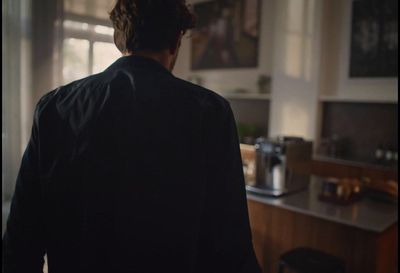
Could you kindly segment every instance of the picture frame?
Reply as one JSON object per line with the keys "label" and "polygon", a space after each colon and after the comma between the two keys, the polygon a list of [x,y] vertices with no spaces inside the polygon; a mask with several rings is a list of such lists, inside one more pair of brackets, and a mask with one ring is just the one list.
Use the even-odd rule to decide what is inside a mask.
{"label": "picture frame", "polygon": [[194,13],[198,16],[198,27],[193,31],[191,49],[191,70],[214,69],[258,67],[258,57],[259,53],[261,2],[260,0],[215,0],[193,4]]}
{"label": "picture frame", "polygon": [[398,73],[398,7],[397,0],[352,0],[351,15],[351,32],[349,64],[349,78],[388,78],[397,77]]}

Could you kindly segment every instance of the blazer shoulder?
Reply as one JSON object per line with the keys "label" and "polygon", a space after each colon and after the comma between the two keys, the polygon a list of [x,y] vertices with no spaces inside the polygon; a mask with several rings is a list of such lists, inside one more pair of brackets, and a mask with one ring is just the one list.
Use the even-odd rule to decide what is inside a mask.
{"label": "blazer shoulder", "polygon": [[228,101],[220,95],[216,93],[216,92],[201,86],[192,83],[179,78],[174,79],[176,86],[177,84],[179,88],[189,92],[199,100],[199,102],[204,110],[213,112],[216,111],[226,113],[230,111],[230,105]]}
{"label": "blazer shoulder", "polygon": [[[69,83],[64,85],[58,86],[57,88],[47,92],[39,99],[36,105],[35,116],[38,117],[53,105],[57,103],[57,101],[71,94],[79,92],[89,86],[96,86],[103,83],[107,80],[103,72],[101,73],[92,75]],[[95,89],[94,87],[90,89]]]}
{"label": "blazer shoulder", "polygon": [[46,107],[52,100],[55,96],[60,88],[59,86],[59,88],[49,91],[42,96],[38,101],[36,105],[35,114],[35,115],[39,115],[42,111],[43,112]]}

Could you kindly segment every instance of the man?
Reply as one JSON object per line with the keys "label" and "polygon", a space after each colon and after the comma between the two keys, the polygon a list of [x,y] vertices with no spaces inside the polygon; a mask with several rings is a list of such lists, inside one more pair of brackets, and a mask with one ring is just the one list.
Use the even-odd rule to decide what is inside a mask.
{"label": "man", "polygon": [[68,272],[207,273],[260,273],[252,247],[240,154],[234,119],[229,105],[223,98],[208,90],[176,78],[171,73],[183,34],[194,26],[194,18],[183,0],[118,0],[110,15],[115,29],[115,44],[124,55],[103,72],[61,87],[47,94],[39,101],[35,113],[31,138],[22,161],[3,244],[3,272],[42,272],[43,256],[47,254],[49,273]]}

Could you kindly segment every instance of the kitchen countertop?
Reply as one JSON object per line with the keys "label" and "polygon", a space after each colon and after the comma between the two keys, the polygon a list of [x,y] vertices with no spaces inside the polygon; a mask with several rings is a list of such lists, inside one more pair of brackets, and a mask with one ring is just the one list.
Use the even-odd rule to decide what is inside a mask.
{"label": "kitchen countertop", "polygon": [[398,204],[391,204],[372,200],[368,198],[364,198],[359,201],[349,205],[343,206],[317,200],[321,183],[317,177],[313,176],[310,182],[309,188],[305,190],[280,197],[269,197],[253,193],[247,192],[247,199],[278,207],[292,211],[343,224],[369,231],[380,233],[397,222],[398,218]]}

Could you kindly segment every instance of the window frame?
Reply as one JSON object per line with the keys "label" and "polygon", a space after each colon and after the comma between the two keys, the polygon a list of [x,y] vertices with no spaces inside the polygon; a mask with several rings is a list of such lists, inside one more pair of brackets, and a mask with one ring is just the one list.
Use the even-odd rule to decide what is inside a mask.
{"label": "window frame", "polygon": [[[114,44],[114,40],[112,35],[109,35],[95,32],[94,28],[99,25],[112,28],[112,24],[107,20],[105,20],[89,16],[84,16],[76,14],[70,13],[65,13],[61,25],[63,35],[62,36],[60,48],[61,54],[59,63],[59,67],[58,76],[60,80],[61,84],[65,84],[63,74],[63,68],[64,64],[63,55],[63,48],[64,40],[71,38],[87,40],[89,43],[89,50],[88,54],[89,58],[88,63],[88,71],[89,75],[93,75],[94,49],[94,43],[99,42],[109,43]],[[88,24],[88,30],[69,29],[64,27],[64,21],[70,21]]]}

